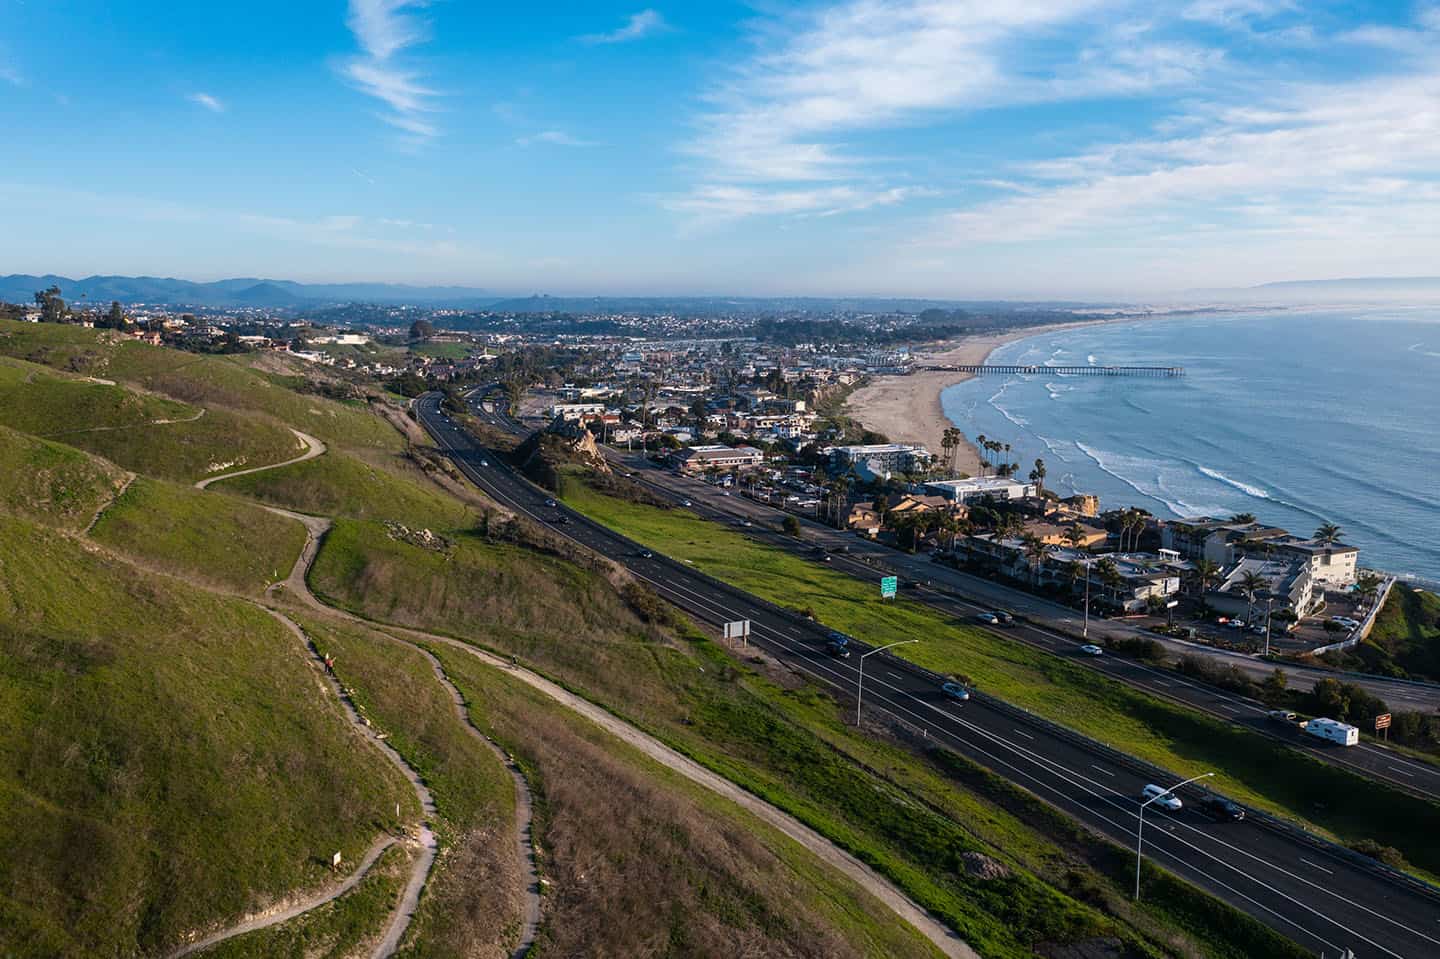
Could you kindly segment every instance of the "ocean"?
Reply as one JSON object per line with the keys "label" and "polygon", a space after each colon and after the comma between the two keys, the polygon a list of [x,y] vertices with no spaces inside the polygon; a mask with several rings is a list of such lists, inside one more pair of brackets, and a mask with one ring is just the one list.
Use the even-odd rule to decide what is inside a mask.
{"label": "ocean", "polygon": [[1133,504],[1165,518],[1246,513],[1306,537],[1325,521],[1342,526],[1342,540],[1361,548],[1361,565],[1440,583],[1440,308],[1425,309],[1272,311],[1263,313],[1187,316],[1043,333],[999,347],[987,361],[994,364],[1184,366],[1185,378],[1163,379],[1049,375],[985,376],[955,385],[942,394],[943,411],[971,440],[982,434],[1011,444],[1024,475],[1038,456],[1046,460],[1048,486],[1060,493],[1097,492],[1105,509]]}

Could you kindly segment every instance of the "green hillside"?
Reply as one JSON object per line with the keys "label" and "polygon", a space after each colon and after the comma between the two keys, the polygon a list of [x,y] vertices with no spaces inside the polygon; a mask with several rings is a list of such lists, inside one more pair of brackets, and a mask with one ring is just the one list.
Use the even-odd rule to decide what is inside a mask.
{"label": "green hillside", "polygon": [[108,463],[67,446],[43,440],[0,426],[0,509],[47,524],[72,529],[83,529],[101,506],[105,505],[124,483],[124,472]]}
{"label": "green hillside", "polygon": [[1440,681],[1440,595],[1428,590],[1418,590],[1398,583],[1392,590],[1378,617],[1370,635],[1365,642],[1344,653],[1327,656],[1327,660],[1338,666],[1367,672],[1433,682]]}
{"label": "green hillside", "polygon": [[302,524],[274,514],[245,500],[188,486],[140,477],[102,514],[90,536],[154,568],[226,590],[258,595],[270,584],[288,575],[306,540]]}
{"label": "green hillside", "polygon": [[269,615],[247,603],[216,597],[96,554],[41,527],[0,515],[0,730],[0,808],[0,954],[24,958],[153,955],[183,936],[322,879],[332,851],[356,859],[382,830],[394,829],[396,802],[408,820],[418,812],[413,793],[379,754],[361,745],[331,697],[323,694],[297,641]]}

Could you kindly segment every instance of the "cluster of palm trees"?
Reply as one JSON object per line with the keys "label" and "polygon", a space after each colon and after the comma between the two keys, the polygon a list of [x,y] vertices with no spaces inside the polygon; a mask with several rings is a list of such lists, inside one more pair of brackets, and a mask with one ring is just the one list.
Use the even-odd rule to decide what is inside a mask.
{"label": "cluster of palm trees", "polygon": [[976,436],[976,444],[985,454],[998,455],[1003,453],[1003,460],[998,459],[993,460],[984,455],[980,457],[981,476],[987,475],[987,470],[993,467],[994,475],[1005,477],[1012,476],[1019,468],[1019,464],[1010,462],[1011,452],[1011,445],[997,440],[991,440],[983,434]]}
{"label": "cluster of palm trees", "polygon": [[965,442],[963,432],[955,427],[948,427],[943,432],[941,442],[943,454],[942,460],[946,477],[954,478],[958,472],[957,465],[958,452]]}
{"label": "cluster of palm trees", "polygon": [[942,545],[948,549],[953,549],[957,537],[972,532],[973,526],[969,520],[938,511],[918,509],[899,513],[881,512],[885,524],[895,531],[898,540],[907,550],[914,551],[931,533],[938,534]]}
{"label": "cluster of palm trees", "polygon": [[1127,542],[1131,551],[1138,549],[1139,539],[1145,528],[1150,515],[1142,510],[1135,508],[1129,508],[1122,512],[1119,518],[1120,527],[1118,549],[1121,554],[1126,552]]}

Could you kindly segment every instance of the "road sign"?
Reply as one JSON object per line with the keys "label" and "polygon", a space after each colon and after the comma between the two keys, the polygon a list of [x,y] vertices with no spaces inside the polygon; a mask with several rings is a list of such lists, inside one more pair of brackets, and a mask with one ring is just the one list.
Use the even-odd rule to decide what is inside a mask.
{"label": "road sign", "polygon": [[898,579],[895,575],[882,578],[880,585],[882,598],[895,598],[898,588]]}
{"label": "road sign", "polygon": [[747,640],[751,632],[751,620],[746,620],[725,622],[723,629],[723,637],[725,641],[739,640],[743,643]]}
{"label": "road sign", "polygon": [[1388,713],[1376,715],[1374,723],[1376,731],[1390,727],[1392,720],[1392,715]]}

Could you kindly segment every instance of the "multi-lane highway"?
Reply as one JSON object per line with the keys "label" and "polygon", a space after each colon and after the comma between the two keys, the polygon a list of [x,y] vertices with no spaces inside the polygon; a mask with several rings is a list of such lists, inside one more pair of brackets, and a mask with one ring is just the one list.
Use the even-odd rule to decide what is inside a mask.
{"label": "multi-lane highway", "polygon": [[[1265,823],[1257,815],[1239,823],[1212,821],[1193,811],[1193,803],[1177,814],[1146,813],[1146,857],[1227,901],[1318,953],[1352,949],[1359,958],[1440,956],[1440,900],[1429,889],[1371,866],[1344,850]],[[1134,846],[1140,788],[1157,776],[1131,760],[982,696],[960,704],[941,695],[936,677],[879,653],[865,667],[865,701],[871,710],[881,710],[1028,789],[1090,827],[1124,845]],[[752,621],[751,643],[846,698],[856,687],[858,656],[837,660],[824,653],[825,628],[712,579],[681,563],[645,549],[561,506],[548,506],[549,495],[518,476],[441,413],[437,394],[416,401],[421,422],[467,477],[502,504],[625,566],[637,578],[699,621],[712,625],[743,618]]]}

